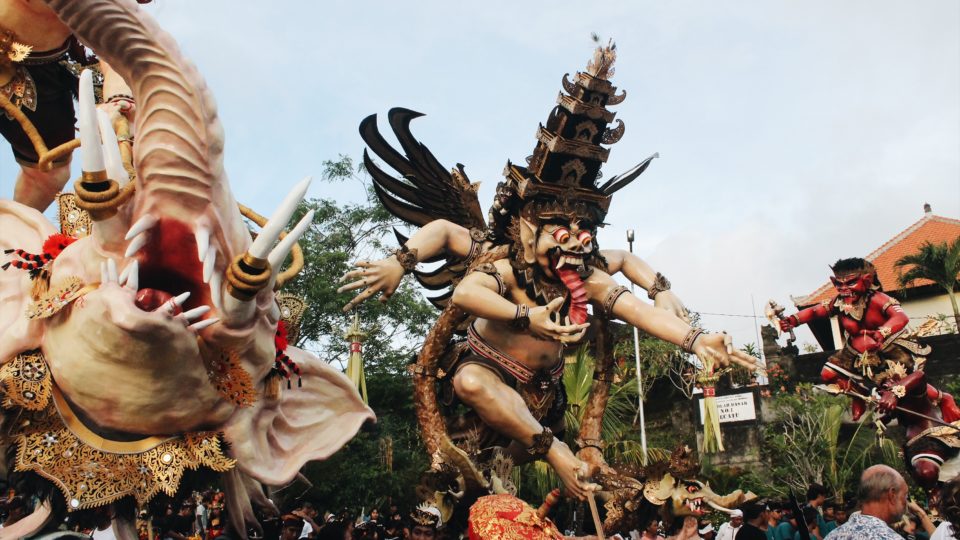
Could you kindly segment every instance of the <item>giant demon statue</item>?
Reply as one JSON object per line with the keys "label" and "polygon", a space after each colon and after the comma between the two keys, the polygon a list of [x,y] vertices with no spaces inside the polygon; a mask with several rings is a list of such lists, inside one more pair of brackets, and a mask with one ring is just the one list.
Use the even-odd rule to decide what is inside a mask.
{"label": "giant demon statue", "polygon": [[[387,117],[404,153],[392,148],[379,133],[374,115],[361,123],[360,133],[373,152],[404,177],[401,181],[386,173],[365,153],[365,163],[381,201],[390,212],[420,229],[387,259],[358,262],[342,290],[363,289],[346,309],[381,292],[385,301],[409,271],[429,290],[449,289],[432,302],[443,310],[420,353],[414,371],[419,419],[428,451],[443,462],[447,437],[462,448],[473,447],[482,461],[498,450],[519,463],[533,459],[547,459],[571,495],[582,498],[598,487],[590,481],[587,464],[604,469],[599,428],[613,371],[608,321],[614,317],[697,355],[708,364],[722,367],[733,362],[754,367],[751,357],[733,349],[728,335],[705,333],[684,321],[685,310],[669,289],[669,283],[640,259],[620,250],[600,250],[596,236],[614,195],[646,170],[652,158],[598,186],[600,168],[610,151],[603,146],[617,142],[625,132],[622,121],[608,128],[615,115],[606,108],[624,100],[608,79],[613,72],[614,48],[598,48],[586,71],[563,81],[564,90],[545,124],[537,132],[538,143],[526,167],[508,162],[487,222],[462,164],[449,171],[409,131],[409,122],[421,114],[405,109],[392,109]],[[562,383],[565,347],[579,342],[594,323],[599,351],[594,388],[579,440],[582,448],[578,457],[561,439],[566,398]],[[612,278],[617,272],[644,288],[660,309],[640,300]],[[433,271],[416,271],[417,263],[444,259],[446,263]],[[586,308],[594,305],[593,323]]]}
{"label": "giant demon statue", "polygon": [[[12,201],[0,201],[0,244],[7,260],[0,275],[0,373],[4,396],[4,441],[9,447],[11,478],[36,473],[56,486],[49,499],[20,529],[41,527],[57,509],[82,510],[132,497],[142,504],[161,491],[173,496],[187,470],[204,467],[223,472],[234,536],[245,536],[249,525],[255,526],[251,502],[269,504],[260,483],[276,485],[290,481],[307,460],[324,458],[342,446],[372,414],[345,377],[317,358],[295,347],[277,348],[278,321],[287,314],[274,291],[291,273],[279,269],[310,220],[308,215],[288,237],[279,239],[307,185],[301,182],[253,240],[230,189],[223,166],[223,136],[213,99],[196,69],[182,57],[174,41],[130,0],[53,0],[48,5],[71,31],[128,81],[138,108],[132,162],[121,168],[116,135],[94,109],[89,84],[82,76],[80,117],[83,175],[75,185],[76,198],[61,197],[61,234],[34,208]],[[278,358],[302,377],[302,386],[282,391],[277,383]],[[29,123],[7,99],[3,108],[21,122],[40,154],[48,154]],[[133,538],[132,515],[118,513],[120,537]],[[4,529],[2,536],[19,536],[30,531]]]}
{"label": "giant demon statue", "polygon": [[[873,401],[886,420],[898,419],[899,424],[906,427],[905,459],[915,481],[929,491],[936,487],[944,462],[956,457],[960,446],[960,427],[950,427],[949,422],[959,426],[960,414],[953,397],[928,383],[923,366],[931,347],[923,346],[910,336],[908,329],[909,319],[897,300],[883,292],[874,265],[861,258],[840,259],[831,267],[834,273],[831,279],[837,293],[836,297],[779,320],[779,326],[783,332],[816,319],[837,316],[845,339],[842,349],[831,356],[820,372],[822,380],[842,392],[852,396],[851,413],[854,420],[858,420],[866,410],[866,400]],[[948,480],[958,472],[951,469]]]}

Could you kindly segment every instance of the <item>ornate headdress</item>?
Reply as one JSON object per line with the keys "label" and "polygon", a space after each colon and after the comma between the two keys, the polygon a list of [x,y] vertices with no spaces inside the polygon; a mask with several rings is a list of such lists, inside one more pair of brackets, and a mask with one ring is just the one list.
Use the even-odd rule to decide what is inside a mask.
{"label": "ornate headdress", "polygon": [[425,526],[439,529],[442,525],[441,513],[439,509],[431,504],[427,503],[422,503],[411,512],[410,517],[412,521],[415,525]]}
{"label": "ornate headdress", "polygon": [[619,94],[610,81],[616,56],[616,45],[609,41],[606,46],[599,46],[584,72],[578,72],[571,82],[564,74],[562,81],[563,89],[545,125],[541,124],[537,132],[537,144],[525,167],[508,162],[504,171],[505,181],[499,184],[489,220],[496,233],[503,234],[509,225],[510,216],[515,215],[531,201],[538,202],[530,218],[544,218],[575,215],[601,224],[608,210],[613,193],[626,186],[644,171],[656,153],[622,175],[614,177],[598,186],[601,165],[608,159],[609,149],[604,146],[617,143],[625,132],[623,120],[616,119],[616,126],[611,127],[615,114],[606,107],[619,104],[626,98],[626,91]]}

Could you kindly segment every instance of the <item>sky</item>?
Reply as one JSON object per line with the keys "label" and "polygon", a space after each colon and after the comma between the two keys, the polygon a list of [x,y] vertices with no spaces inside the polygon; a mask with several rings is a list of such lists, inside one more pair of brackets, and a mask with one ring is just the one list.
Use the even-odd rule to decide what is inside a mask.
{"label": "sky", "polygon": [[[237,199],[264,213],[272,211],[288,187],[306,175],[320,176],[323,161],[345,155],[359,158],[364,147],[356,129],[363,117],[401,105],[427,114],[413,123],[413,132],[447,167],[462,162],[472,181],[481,181],[480,204],[487,209],[507,158],[520,163],[535,147],[535,131],[554,105],[563,74],[583,70],[592,52],[591,32],[616,41],[619,54],[613,84],[627,91],[627,99],[613,109],[626,125],[626,135],[613,147],[603,173],[609,179],[657,151],[661,155],[636,182],[616,195],[598,242],[605,248],[626,248],[625,230],[636,229],[635,252],[665,274],[688,307],[702,313],[707,329],[730,331],[738,344],[758,341],[753,317],[770,297],[791,308],[790,295],[805,296],[826,281],[830,263],[841,257],[863,256],[922,217],[922,204],[931,203],[935,214],[960,218],[960,3],[953,0],[654,1],[554,2],[383,2],[379,1],[277,2],[158,0],[146,8],[197,66],[215,95],[226,134],[225,164]],[[315,182],[307,196],[357,202],[363,195],[356,186]],[[0,156],[0,194],[10,197],[17,168],[8,153]],[[814,342],[806,330],[799,341]]]}

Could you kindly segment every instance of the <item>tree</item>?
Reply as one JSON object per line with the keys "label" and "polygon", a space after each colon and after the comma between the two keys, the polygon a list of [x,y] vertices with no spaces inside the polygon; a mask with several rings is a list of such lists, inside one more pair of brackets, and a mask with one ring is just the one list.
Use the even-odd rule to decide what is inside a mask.
{"label": "tree", "polygon": [[[308,465],[304,473],[314,486],[301,497],[314,500],[320,507],[332,510],[382,504],[386,496],[406,506],[414,503],[414,484],[429,464],[419,436],[412,398],[412,382],[405,369],[436,316],[436,310],[427,303],[413,279],[406,279],[387,304],[371,300],[356,307],[363,329],[368,334],[362,346],[370,404],[379,419],[376,425],[366,427],[343,449],[326,461]],[[355,293],[337,293],[340,279],[356,260],[382,257],[395,243],[390,229],[399,224],[377,201],[365,172],[347,156],[340,156],[337,160],[324,162],[323,182],[332,183],[353,183],[363,187],[364,201],[354,204],[342,204],[330,199],[312,199],[302,203],[295,220],[311,209],[315,210],[314,222],[299,242],[305,258],[305,269],[283,289],[306,299],[308,307],[303,319],[297,345],[317,354],[320,358],[342,369],[349,355],[349,345],[343,336],[351,321],[352,314],[343,313],[341,308]],[[381,466],[382,441],[391,440],[393,470]]]}
{"label": "tree", "polygon": [[820,483],[832,490],[836,501],[842,502],[846,493],[855,491],[861,471],[868,465],[882,462],[902,470],[902,461],[898,458],[896,445],[888,439],[878,440],[872,428],[874,418],[872,413],[865,415],[848,433],[842,421],[846,402],[832,396],[814,393],[810,385],[800,385],[795,393],[778,393],[774,399],[773,407],[778,419],[764,426],[764,455],[768,465],[765,471],[769,476],[766,483],[772,492],[783,496],[789,491],[803,493],[810,483]]}
{"label": "tree", "polygon": [[945,290],[951,302],[956,324],[960,328],[960,308],[957,301],[956,294],[957,283],[960,272],[960,236],[949,243],[945,241],[939,244],[934,244],[928,241],[922,244],[917,253],[901,257],[894,264],[899,270],[898,282],[901,288],[905,288],[915,281],[925,279],[932,281]]}

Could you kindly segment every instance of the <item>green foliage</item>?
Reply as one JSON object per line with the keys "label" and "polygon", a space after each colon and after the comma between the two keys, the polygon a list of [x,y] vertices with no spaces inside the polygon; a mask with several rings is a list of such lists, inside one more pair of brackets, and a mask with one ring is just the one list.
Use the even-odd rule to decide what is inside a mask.
{"label": "green foliage", "polygon": [[[387,304],[371,300],[357,307],[363,331],[367,333],[362,350],[370,404],[378,416],[378,424],[363,430],[339,452],[326,461],[310,463],[304,473],[314,486],[301,496],[314,500],[321,509],[332,509],[382,503],[388,496],[408,507],[415,502],[413,488],[428,464],[419,436],[412,400],[412,382],[404,369],[438,314],[425,300],[421,292],[410,279],[406,279]],[[341,204],[331,199],[311,199],[302,204],[295,220],[311,209],[315,210],[314,222],[300,241],[305,261],[305,268],[284,290],[306,298],[308,304],[297,345],[315,353],[323,360],[343,369],[349,356],[348,343],[343,337],[353,315],[342,313],[342,308],[356,292],[337,293],[341,276],[352,268],[352,261],[383,257],[388,248],[396,244],[390,229],[397,224],[378,202],[370,188],[366,174],[346,155],[325,163],[324,182],[354,182],[365,186],[366,199],[358,204]],[[388,470],[383,444],[387,440],[392,441],[392,467]],[[281,497],[301,497],[291,487]]]}
{"label": "green foliage", "polygon": [[928,241],[921,245],[918,252],[901,257],[894,264],[900,273],[898,277],[898,284],[904,289],[915,281],[925,279],[932,281],[945,290],[949,296],[957,325],[960,326],[960,311],[955,294],[960,268],[960,236],[949,243],[945,242],[934,244]]}
{"label": "green foliage", "polygon": [[816,392],[808,385],[798,385],[796,393],[779,393],[774,397],[773,407],[778,419],[764,426],[764,455],[768,466],[766,470],[769,489],[780,496],[791,490],[798,494],[804,492],[810,483],[821,483],[832,491],[836,500],[842,502],[846,494],[855,490],[860,474],[865,467],[871,464],[883,462],[897,468],[902,468],[895,444],[888,439],[878,440],[874,433],[872,413],[865,414],[860,421],[847,429],[842,420],[847,403],[833,396]]}

